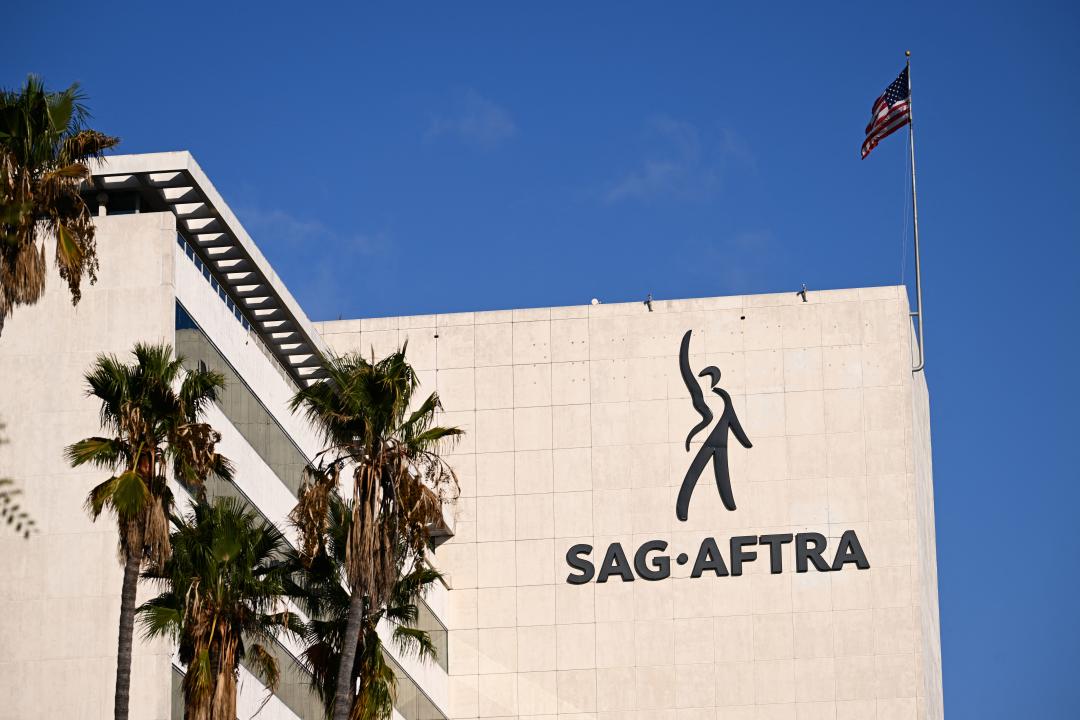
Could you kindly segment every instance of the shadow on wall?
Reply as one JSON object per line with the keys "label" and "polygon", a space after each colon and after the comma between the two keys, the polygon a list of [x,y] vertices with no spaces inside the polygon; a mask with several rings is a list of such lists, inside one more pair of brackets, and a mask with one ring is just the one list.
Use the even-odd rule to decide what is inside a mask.
{"label": "shadow on wall", "polygon": [[[10,529],[16,533],[23,535],[24,539],[28,539],[32,533],[36,532],[36,523],[26,510],[21,507],[17,497],[23,492],[15,485],[15,480],[0,477],[0,526]],[[6,440],[0,434],[0,445],[7,444]],[[3,423],[0,423],[0,432],[5,427]]]}

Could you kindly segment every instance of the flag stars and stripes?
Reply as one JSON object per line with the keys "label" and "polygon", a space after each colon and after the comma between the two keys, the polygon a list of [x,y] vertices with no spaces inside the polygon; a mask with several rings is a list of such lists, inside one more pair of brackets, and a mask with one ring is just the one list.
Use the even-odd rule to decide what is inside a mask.
{"label": "flag stars and stripes", "polygon": [[861,157],[865,158],[878,144],[883,139],[910,122],[911,113],[908,71],[906,67],[899,75],[873,103],[871,120],[865,130],[866,135],[861,150]]}

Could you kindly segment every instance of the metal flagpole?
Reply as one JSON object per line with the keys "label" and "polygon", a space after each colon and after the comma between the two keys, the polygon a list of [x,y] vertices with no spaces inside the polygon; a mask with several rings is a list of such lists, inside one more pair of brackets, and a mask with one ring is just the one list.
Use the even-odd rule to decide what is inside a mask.
{"label": "metal flagpole", "polygon": [[914,245],[917,311],[910,312],[910,317],[918,317],[918,335],[919,357],[918,363],[912,368],[912,372],[921,372],[925,366],[921,274],[919,236],[917,202],[915,151],[913,122],[913,99],[911,91],[910,58],[911,52],[906,50],[907,67],[909,114],[909,136],[911,171]]}

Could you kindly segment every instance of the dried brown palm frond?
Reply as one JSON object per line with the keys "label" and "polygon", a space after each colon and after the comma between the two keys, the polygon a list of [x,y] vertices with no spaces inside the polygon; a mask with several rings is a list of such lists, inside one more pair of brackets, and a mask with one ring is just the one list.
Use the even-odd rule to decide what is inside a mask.
{"label": "dried brown palm frond", "polygon": [[[353,518],[352,503],[332,493],[324,523],[326,537],[319,555],[312,559],[303,559],[297,551],[287,552],[287,561],[292,569],[286,592],[307,617],[302,658],[311,675],[311,685],[330,714],[335,698],[340,659],[351,603],[350,593],[342,583],[349,534]],[[383,653],[382,629],[392,630],[390,635],[399,655],[427,659],[434,656],[436,649],[430,635],[418,625],[418,601],[442,577],[435,569],[422,565],[397,579],[389,600],[384,608],[373,608],[363,614],[351,677],[357,692],[351,710],[350,720],[385,720],[391,716],[396,692],[396,678]]]}
{"label": "dried brown palm frond", "polygon": [[174,458],[174,477],[197,496],[203,496],[205,492],[204,481],[209,475],[214,474],[227,480],[231,478],[233,470],[231,463],[216,452],[216,447],[222,436],[207,423],[182,423],[172,432],[169,443],[170,451]]}
{"label": "dried brown palm frond", "polygon": [[55,239],[54,260],[61,278],[67,282],[73,303],[79,302],[83,278],[95,283],[98,264],[92,213],[79,192],[91,175],[90,165],[119,140],[84,126],[88,116],[77,84],[61,92],[47,92],[39,79],[31,76],[20,91],[0,91],[0,328],[16,306],[35,303],[43,294],[47,275],[44,244],[47,236]]}
{"label": "dried brown palm frond", "polygon": [[290,513],[289,518],[299,532],[301,542],[300,553],[301,561],[307,565],[325,548],[325,541],[331,496],[338,489],[341,467],[339,463],[332,463],[326,467],[308,466],[303,470],[304,479],[298,494],[298,503]]}

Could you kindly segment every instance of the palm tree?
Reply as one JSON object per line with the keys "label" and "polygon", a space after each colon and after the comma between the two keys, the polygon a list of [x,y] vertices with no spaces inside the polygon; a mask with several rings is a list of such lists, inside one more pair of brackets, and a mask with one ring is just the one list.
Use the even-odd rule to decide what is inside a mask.
{"label": "palm tree", "polygon": [[92,284],[96,279],[97,260],[92,213],[78,191],[90,177],[89,162],[100,157],[105,150],[117,145],[119,140],[86,127],[89,116],[77,83],[60,92],[46,91],[40,79],[30,76],[20,91],[0,90],[0,331],[15,306],[35,303],[44,292],[47,271],[43,235],[50,234],[56,237],[55,260],[60,276],[67,282],[74,304],[81,298],[81,279],[87,275]]}
{"label": "palm tree", "polygon": [[283,629],[300,633],[304,630],[295,616],[282,609],[281,597],[289,568],[284,561],[285,541],[278,529],[262,521],[237,498],[219,497],[212,504],[198,500],[185,518],[174,518],[175,529],[172,535],[173,556],[161,566],[152,566],[145,577],[154,578],[165,591],[137,609],[146,637],[168,636],[178,644],[180,660],[188,666],[183,682],[185,720],[236,720],[238,667],[241,661],[259,674],[272,694],[277,685],[281,670],[267,647]]}
{"label": "palm tree", "polygon": [[115,473],[90,491],[85,504],[94,521],[107,509],[117,518],[119,555],[124,567],[120,614],[114,710],[116,720],[125,720],[128,716],[132,643],[137,582],[144,563],[160,566],[170,557],[169,519],[174,503],[167,476],[170,465],[175,479],[201,496],[205,479],[212,473],[227,481],[232,479],[232,464],[214,450],[221,436],[200,419],[208,403],[214,402],[225,383],[220,373],[196,370],[183,375],[182,358],[173,359],[171,346],[136,344],[133,351],[135,362],[127,365],[112,355],[100,355],[85,376],[89,395],[101,400],[100,423],[113,437],[90,437],[67,447],[67,456],[74,468],[88,463]]}
{"label": "palm tree", "polygon": [[[350,594],[342,583],[352,519],[352,503],[333,493],[328,498],[324,539],[313,556],[306,557],[296,551],[289,554],[293,571],[287,586],[287,593],[308,616],[303,659],[312,676],[312,686],[324,704],[329,717],[333,710],[342,645],[349,617]],[[380,621],[385,617],[393,629],[393,638],[400,652],[424,658],[433,658],[436,650],[428,632],[414,626],[418,618],[417,599],[423,596],[430,585],[442,578],[437,571],[427,566],[418,566],[397,580],[385,607],[364,614],[350,678],[352,687],[359,685],[351,710],[350,720],[386,720],[391,717],[396,689],[396,678],[392,668],[386,663],[381,639],[377,631]]]}
{"label": "palm tree", "polygon": [[441,504],[457,485],[453,471],[438,453],[445,443],[461,435],[461,430],[433,425],[440,404],[437,394],[431,394],[411,414],[409,410],[418,381],[402,349],[377,362],[355,354],[324,359],[325,378],[297,392],[290,403],[294,412],[301,409],[318,430],[328,447],[315,459],[293,515],[302,532],[301,552],[311,557],[318,550],[329,494],[336,490],[341,471],[352,470],[351,519],[347,537],[344,568],[351,594],[336,681],[332,720],[348,720],[355,692],[351,679],[364,620],[386,606],[399,578],[423,564],[431,527],[441,520]]}

